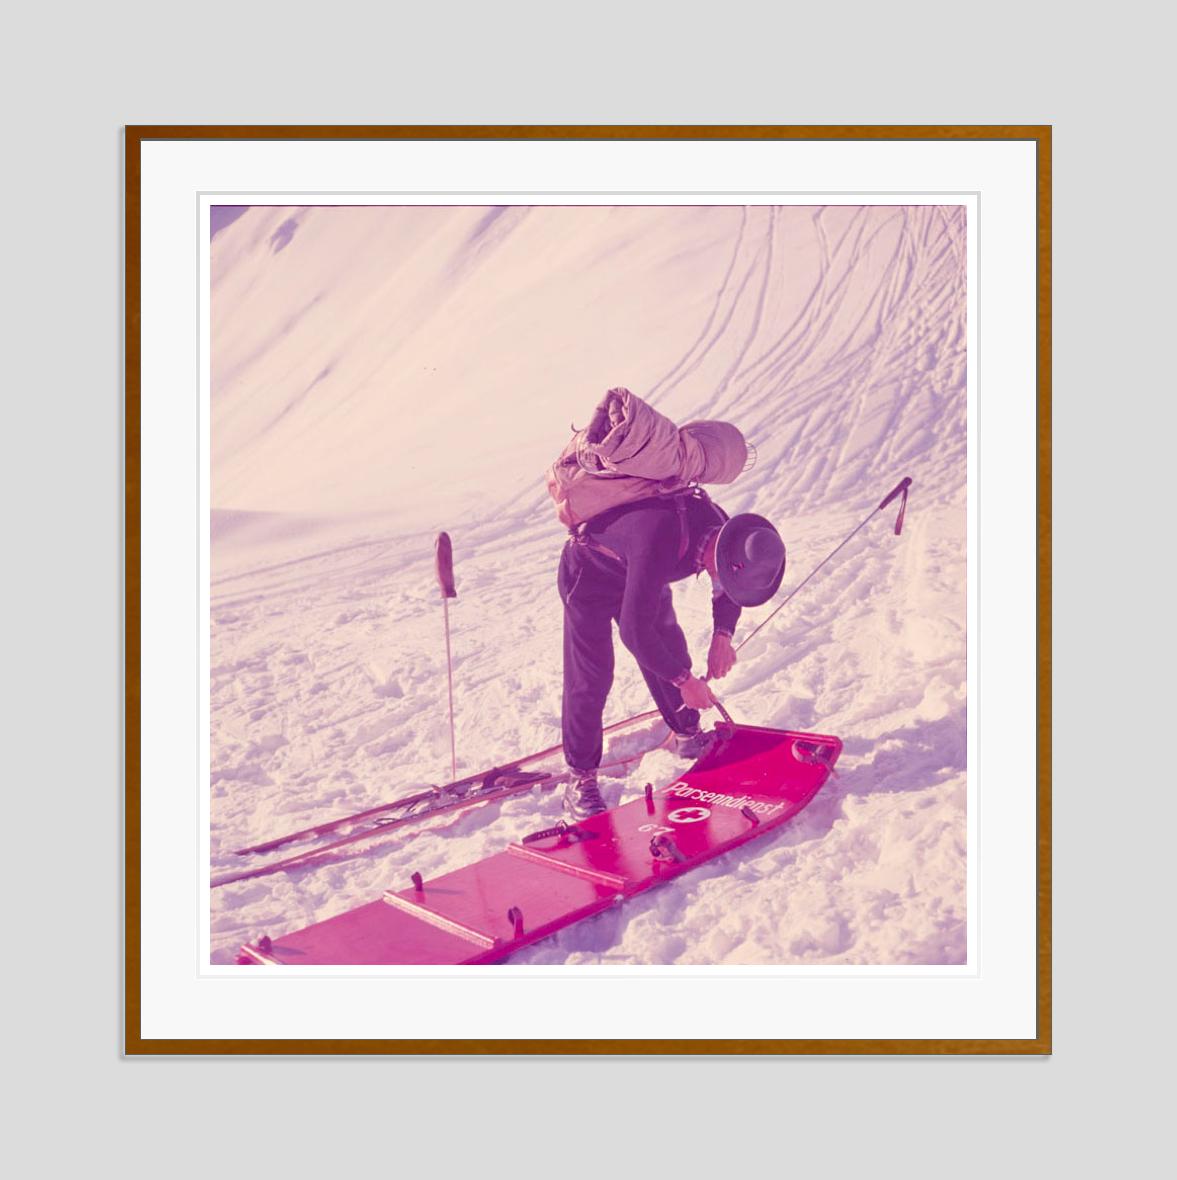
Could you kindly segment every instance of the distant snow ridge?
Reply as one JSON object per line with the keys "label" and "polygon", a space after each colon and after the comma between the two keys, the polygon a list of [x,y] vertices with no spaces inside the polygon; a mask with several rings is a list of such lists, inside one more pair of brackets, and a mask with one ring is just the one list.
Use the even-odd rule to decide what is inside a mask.
{"label": "distant snow ridge", "polygon": [[[720,692],[736,720],[837,733],[846,741],[839,775],[783,833],[698,870],[616,912],[528,950],[517,961],[587,963],[954,963],[966,958],[965,847],[965,216],[960,206],[714,208],[252,208],[219,230],[212,244],[212,836],[214,869],[242,867],[231,849],[389,799],[450,776],[444,645],[431,542],[441,527],[452,532],[459,597],[451,603],[460,774],[558,742],[561,612],[553,581],[563,534],[542,486],[542,472],[608,387],[623,383],[678,421],[717,416],[737,422],[760,452],[755,467],[715,496],[731,512],[755,509],[777,522],[790,548],[785,593],[906,474],[914,490],[902,538],[877,521],[747,647]],[[227,963],[243,938],[302,926],[370,899],[416,870],[431,876],[489,853],[558,817],[559,799],[537,791],[338,862],[213,891],[213,959]],[[706,586],[676,586],[678,610],[698,665],[710,634]],[[611,803],[675,775],[681,764],[660,751],[605,787]],[[620,648],[610,718],[649,708],[644,682]],[[622,754],[659,740],[655,726],[617,739]],[[769,612],[746,611],[744,634]]]}

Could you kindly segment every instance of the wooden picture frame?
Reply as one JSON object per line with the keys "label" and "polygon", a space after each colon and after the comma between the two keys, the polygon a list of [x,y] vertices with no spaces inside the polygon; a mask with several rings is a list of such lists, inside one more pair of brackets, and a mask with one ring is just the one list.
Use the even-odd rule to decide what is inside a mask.
{"label": "wooden picture frame", "polygon": [[[125,133],[126,200],[125,313],[126,399],[126,520],[125,1052],[129,1054],[465,1054],[1048,1054],[1051,1050],[1051,297],[1051,128],[1044,126],[130,126]],[[1019,982],[1033,992],[1033,1028],[1021,1034],[929,1037],[819,1036],[763,1037],[704,1035],[633,1037],[428,1036],[402,1037],[219,1035],[216,1017],[193,1021],[210,1032],[172,1034],[151,1007],[160,976],[146,962],[145,903],[153,896],[144,854],[154,836],[146,830],[148,792],[161,790],[161,783],[144,780],[145,704],[156,714],[169,707],[142,673],[144,654],[162,626],[192,627],[190,616],[153,598],[153,580],[145,574],[144,507],[160,490],[145,477],[144,453],[157,444],[145,412],[144,332],[155,332],[157,303],[145,301],[144,274],[148,219],[157,215],[154,192],[145,185],[145,153],[163,145],[172,153],[213,145],[426,144],[507,144],[749,144],[764,150],[799,144],[902,146],[924,144],[1029,146],[1033,153],[1032,246],[1020,241],[1009,250],[1033,249],[1035,365],[1032,450],[1034,459],[1036,553],[1032,594],[1036,633],[1035,765],[1021,769],[1035,781],[1035,831],[1023,834],[1034,849],[1033,892],[1018,899],[1035,926],[1032,974]],[[197,378],[185,371],[179,388],[189,391]],[[189,421],[195,431],[198,417],[194,406]],[[244,156],[238,167],[251,171]]]}

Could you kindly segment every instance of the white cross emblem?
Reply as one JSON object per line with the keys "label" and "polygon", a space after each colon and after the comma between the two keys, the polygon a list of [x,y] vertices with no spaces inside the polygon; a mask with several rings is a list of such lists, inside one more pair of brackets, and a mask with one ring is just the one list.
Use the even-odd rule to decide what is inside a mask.
{"label": "white cross emblem", "polygon": [[697,822],[707,819],[711,814],[710,808],[702,807],[687,807],[674,810],[667,815],[668,822],[675,823],[690,823]]}

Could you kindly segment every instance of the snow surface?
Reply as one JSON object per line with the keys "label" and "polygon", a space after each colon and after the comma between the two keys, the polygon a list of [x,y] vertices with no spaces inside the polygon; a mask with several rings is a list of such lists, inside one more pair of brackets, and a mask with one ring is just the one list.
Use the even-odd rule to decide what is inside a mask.
{"label": "snow surface", "polygon": [[[444,630],[432,556],[438,530],[452,534],[459,598],[450,601],[459,775],[559,742],[561,610],[554,578],[563,537],[541,474],[608,387],[623,383],[678,421],[717,416],[737,422],[758,450],[756,467],[713,495],[730,512],[754,510],[777,522],[790,550],[785,595],[908,474],[914,482],[903,536],[893,536],[894,509],[879,514],[745,650],[718,692],[736,721],[838,734],[846,745],[836,776],[786,828],[514,956],[513,963],[806,964],[964,963],[966,954],[966,542],[965,217],[963,207],[256,207],[218,224],[212,242],[211,868],[214,876],[248,865],[231,850],[384,802],[450,776]],[[491,854],[559,817],[559,795],[538,790],[409,829],[332,861],[212,890],[212,961],[229,964],[240,942],[299,928],[368,901],[420,870],[427,878]],[[603,784],[610,804],[677,776],[685,764],[659,750]],[[710,633],[706,578],[676,585],[676,606],[699,668]],[[606,722],[652,708],[637,667],[618,645],[617,675]],[[665,730],[651,722],[607,744],[606,757],[654,746]],[[744,612],[742,635],[770,612],[768,606]]]}

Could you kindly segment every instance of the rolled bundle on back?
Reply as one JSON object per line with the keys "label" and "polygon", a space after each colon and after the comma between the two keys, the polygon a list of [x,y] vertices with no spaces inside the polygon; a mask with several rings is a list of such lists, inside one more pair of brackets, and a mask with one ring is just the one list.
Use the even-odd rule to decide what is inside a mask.
{"label": "rolled bundle on back", "polygon": [[658,481],[678,477],[681,465],[679,432],[676,424],[626,389],[619,387],[610,390],[596,411],[578,446],[577,454],[580,465],[591,474],[608,473]]}
{"label": "rolled bundle on back", "polygon": [[571,529],[612,507],[642,499],[679,492],[695,483],[729,483],[746,469],[751,451],[737,426],[719,420],[696,421],[682,428],[622,386],[610,389],[595,410],[589,426],[575,434],[547,475],[547,482],[561,522]]}
{"label": "rolled bundle on back", "polygon": [[690,423],[680,429],[680,443],[683,455],[680,469],[688,482],[728,484],[732,482],[748,467],[751,451],[741,431],[730,423],[719,420],[703,420]]}

